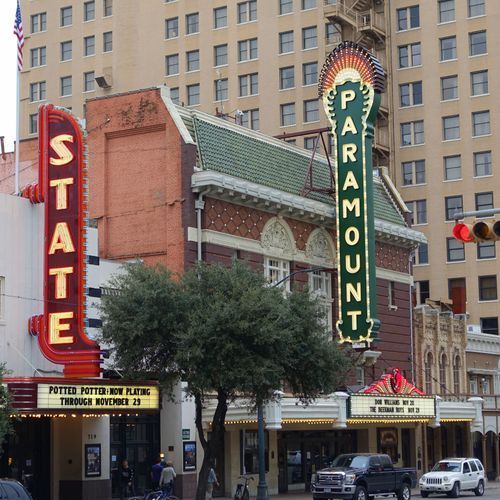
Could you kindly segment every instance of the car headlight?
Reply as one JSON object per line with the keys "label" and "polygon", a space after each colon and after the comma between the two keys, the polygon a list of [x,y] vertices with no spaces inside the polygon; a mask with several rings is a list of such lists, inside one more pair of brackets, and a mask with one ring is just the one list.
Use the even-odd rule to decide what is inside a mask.
{"label": "car headlight", "polygon": [[449,478],[448,476],[444,476],[443,478],[443,482],[449,482]]}
{"label": "car headlight", "polygon": [[356,478],[356,474],[352,473],[347,473],[345,477],[345,484],[352,484],[355,482]]}
{"label": "car headlight", "polygon": [[425,475],[420,478],[420,483],[425,483],[426,481],[426,479]]}

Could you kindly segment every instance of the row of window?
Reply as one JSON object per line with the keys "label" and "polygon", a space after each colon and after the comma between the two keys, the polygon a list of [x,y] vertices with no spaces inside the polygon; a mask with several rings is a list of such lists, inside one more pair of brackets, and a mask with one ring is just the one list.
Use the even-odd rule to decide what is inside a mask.
{"label": "row of window", "polygon": [[[425,140],[424,129],[424,120],[417,120],[410,122],[405,122],[400,124],[400,129],[401,147],[411,146],[424,144]],[[472,137],[478,137],[491,134],[490,119],[490,110],[471,112],[472,124]],[[453,116],[442,117],[442,140],[444,141],[460,139],[460,132],[459,115],[451,115]]]}
{"label": "row of window", "polygon": [[[439,380],[436,380],[433,374],[434,358],[432,352],[428,352],[425,356],[424,361],[424,378],[425,390],[427,394],[433,394],[434,392],[433,381],[437,382],[439,386],[439,393],[445,394],[447,390],[447,378],[448,358],[444,352],[440,354],[438,367],[439,371]],[[453,382],[453,394],[458,395],[460,394],[460,390],[461,360],[459,354],[453,356],[452,368]]]}
{"label": "row of window", "polygon": [[[400,69],[421,66],[422,64],[421,41],[398,46],[398,63]],[[484,30],[469,33],[469,56],[475,56],[482,55],[487,53],[487,38],[485,29]],[[455,36],[444,37],[439,39],[440,53],[440,61],[443,62],[457,59],[457,37]]]}
{"label": "row of window", "polygon": [[[47,12],[42,12],[32,15],[31,16],[30,20],[31,34],[47,31]],[[83,21],[86,22],[94,20],[96,15],[96,4],[95,0],[90,0],[83,3]],[[63,27],[73,25],[73,10],[72,6],[67,6],[60,9],[60,26]],[[103,17],[108,17],[112,15],[113,4],[111,0],[103,0],[102,5],[102,9]]]}
{"label": "row of window", "polygon": [[[406,107],[415,106],[423,104],[423,81],[416,81],[414,82],[404,83],[399,85],[400,103],[400,107]],[[476,96],[485,95],[489,93],[488,74],[488,70],[481,70],[470,73],[470,96]],[[440,96],[442,101],[445,101],[458,99],[458,75],[449,75],[440,78]]]}
{"label": "row of window", "polygon": [[[422,184],[426,184],[426,173],[425,160],[415,160],[401,163],[402,173],[402,182],[404,186],[409,186]],[[443,157],[443,177],[445,181],[462,179],[462,158],[460,154]],[[473,153],[473,159],[474,177],[480,177],[492,175],[492,168],[491,151],[482,151]]]}
{"label": "row of window", "polygon": [[[45,46],[37,47],[30,50],[30,61],[32,69],[33,68],[47,65],[47,50]],[[62,62],[71,60],[73,56],[73,43],[70,39],[69,41],[60,42],[60,61]],[[95,35],[84,37],[83,52],[84,56],[90,56],[95,55],[96,44]],[[102,40],[102,49],[103,53],[111,52],[113,49],[113,34],[111,31],[103,33]]]}
{"label": "row of window", "polygon": [[[396,9],[396,13],[397,31],[403,31],[420,27],[420,11],[419,4],[407,7]],[[438,0],[437,5],[438,23],[445,23],[455,21],[455,0]],[[467,14],[469,18],[485,15],[485,0],[467,0]]]}

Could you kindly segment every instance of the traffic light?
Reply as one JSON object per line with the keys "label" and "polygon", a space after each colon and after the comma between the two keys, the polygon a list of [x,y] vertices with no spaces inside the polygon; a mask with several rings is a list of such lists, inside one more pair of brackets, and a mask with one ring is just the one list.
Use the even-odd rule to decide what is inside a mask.
{"label": "traffic light", "polygon": [[493,241],[500,240],[500,221],[492,221],[488,222],[484,221],[479,221],[472,224],[458,223],[453,227],[452,234],[456,239],[465,243],[481,241]]}

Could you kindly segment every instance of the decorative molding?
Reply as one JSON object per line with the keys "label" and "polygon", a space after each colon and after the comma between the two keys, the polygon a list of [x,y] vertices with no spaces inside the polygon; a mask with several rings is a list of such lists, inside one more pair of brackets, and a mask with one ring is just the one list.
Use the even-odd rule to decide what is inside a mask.
{"label": "decorative molding", "polygon": [[280,217],[275,217],[267,221],[261,234],[260,244],[266,255],[293,260],[296,253],[297,252],[294,239],[293,234],[288,224]]}
{"label": "decorative molding", "polygon": [[322,228],[317,228],[312,231],[307,241],[305,253],[309,259],[314,260],[323,261],[327,263],[335,262],[335,257],[334,244],[332,239],[328,232]]}
{"label": "decorative molding", "polygon": [[159,87],[161,97],[180,134],[186,144],[196,144],[194,139],[189,132],[181,116],[181,112],[190,115],[188,110],[184,108],[175,105],[170,97],[170,90],[167,86],[163,85]]}
{"label": "decorative molding", "polygon": [[485,334],[467,333],[467,345],[466,350],[467,352],[482,353],[492,355],[500,355],[500,337],[495,335]]}

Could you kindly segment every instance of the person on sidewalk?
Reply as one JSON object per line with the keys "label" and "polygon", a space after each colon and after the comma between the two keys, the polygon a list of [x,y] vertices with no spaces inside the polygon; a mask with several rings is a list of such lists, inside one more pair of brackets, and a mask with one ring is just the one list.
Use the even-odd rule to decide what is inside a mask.
{"label": "person on sidewalk", "polygon": [[217,488],[219,485],[215,471],[213,462],[212,462],[208,477],[207,484],[206,495],[205,500],[212,500],[213,496],[213,494],[214,484]]}
{"label": "person on sidewalk", "polygon": [[134,483],[134,473],[133,469],[129,467],[128,460],[124,459],[121,466],[119,473],[120,487],[120,500],[123,500],[135,494]]}
{"label": "person on sidewalk", "polygon": [[167,461],[166,466],[162,471],[160,478],[159,485],[163,492],[168,496],[172,495],[173,490],[174,480],[176,476],[176,473],[173,467],[172,461]]}
{"label": "person on sidewalk", "polygon": [[156,491],[159,487],[161,475],[162,472],[164,467],[161,463],[161,459],[162,458],[158,457],[153,465],[151,469],[151,473],[152,487]]}

